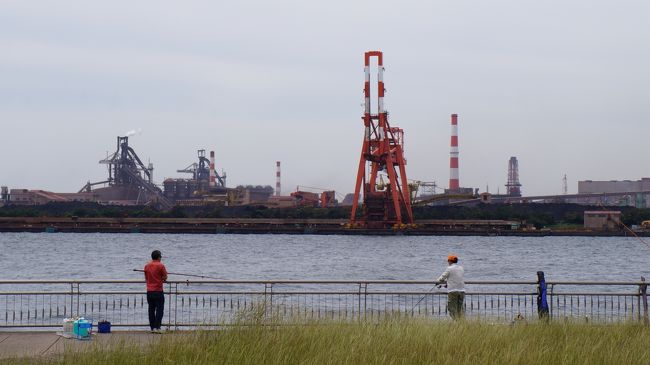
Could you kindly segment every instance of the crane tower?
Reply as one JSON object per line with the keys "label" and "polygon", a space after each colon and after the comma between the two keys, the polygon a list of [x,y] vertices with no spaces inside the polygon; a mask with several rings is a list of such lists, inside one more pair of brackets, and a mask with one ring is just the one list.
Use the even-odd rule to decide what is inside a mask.
{"label": "crane tower", "polygon": [[[370,228],[387,228],[396,224],[407,223],[413,223],[413,218],[405,168],[406,162],[404,156],[403,145],[404,131],[400,128],[390,126],[388,120],[388,112],[384,109],[383,54],[379,51],[370,51],[365,53],[364,114],[362,118],[365,129],[356,182],[350,222]],[[377,57],[377,113],[372,113],[371,106],[370,62],[373,57]],[[362,186],[363,188],[363,213],[361,218],[356,217]],[[388,182],[384,182],[380,173],[386,173]]]}

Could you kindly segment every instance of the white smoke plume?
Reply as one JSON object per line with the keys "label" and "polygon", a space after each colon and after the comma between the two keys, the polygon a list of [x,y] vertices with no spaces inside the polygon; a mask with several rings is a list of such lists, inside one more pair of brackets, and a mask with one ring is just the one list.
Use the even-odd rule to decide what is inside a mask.
{"label": "white smoke plume", "polygon": [[125,136],[129,137],[134,135],[141,134],[143,129],[139,128],[136,130],[131,130],[125,133]]}

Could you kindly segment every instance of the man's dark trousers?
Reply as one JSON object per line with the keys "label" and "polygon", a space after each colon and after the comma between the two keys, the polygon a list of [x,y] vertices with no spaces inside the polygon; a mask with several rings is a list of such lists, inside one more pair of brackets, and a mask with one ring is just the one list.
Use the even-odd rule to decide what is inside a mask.
{"label": "man's dark trousers", "polygon": [[148,307],[149,321],[151,329],[160,329],[162,321],[164,310],[164,305],[165,301],[164,294],[161,290],[160,292],[147,292],[147,299]]}

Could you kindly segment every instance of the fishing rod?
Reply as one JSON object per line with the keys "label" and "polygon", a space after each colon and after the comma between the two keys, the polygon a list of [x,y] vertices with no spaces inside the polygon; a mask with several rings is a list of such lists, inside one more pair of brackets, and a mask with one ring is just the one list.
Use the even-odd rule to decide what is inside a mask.
{"label": "fishing rod", "polygon": [[420,302],[426,298],[426,297],[433,289],[437,288],[441,288],[442,285],[438,284],[436,284],[428,290],[415,304],[411,309],[411,311],[413,316],[414,310],[414,309]]}
{"label": "fishing rod", "polygon": [[[209,279],[221,280],[225,280],[225,279],[214,277],[202,275],[193,274],[177,273],[171,272],[166,273],[170,275],[186,276],[191,277],[195,277]],[[133,271],[138,272],[144,272],[144,270],[138,269],[133,269]]]}
{"label": "fishing rod", "polygon": [[622,226],[628,231],[636,238],[648,248],[650,249],[650,244],[649,244],[639,236],[635,232],[622,222],[620,222],[621,227]]}
{"label": "fishing rod", "polygon": [[[650,244],[649,244],[639,236],[630,228],[621,221],[619,221],[618,224],[628,231],[637,239],[642,243],[648,248],[650,249]],[[601,203],[603,202],[599,202],[599,206],[604,210],[605,210],[605,206]]]}

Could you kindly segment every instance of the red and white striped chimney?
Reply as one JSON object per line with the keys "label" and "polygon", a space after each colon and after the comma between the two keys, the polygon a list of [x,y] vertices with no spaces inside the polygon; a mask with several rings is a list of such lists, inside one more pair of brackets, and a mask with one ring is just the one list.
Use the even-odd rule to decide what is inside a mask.
{"label": "red and white striped chimney", "polygon": [[276,185],[275,194],[276,196],[280,196],[281,194],[281,174],[280,161],[276,161]]}
{"label": "red and white striped chimney", "polygon": [[216,185],[216,181],[215,160],[215,153],[214,151],[210,151],[210,161],[209,170],[210,168],[209,175],[209,186],[211,187],[215,187]]}
{"label": "red and white striped chimney", "polygon": [[451,138],[450,161],[450,171],[449,190],[459,190],[459,162],[458,133],[458,129],[457,114],[451,114]]}

